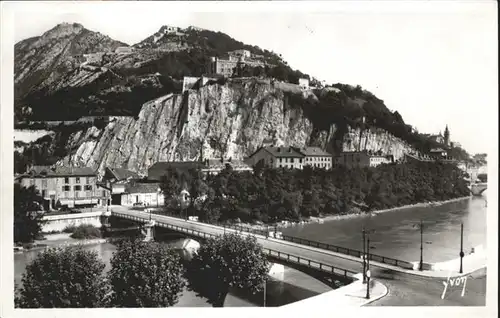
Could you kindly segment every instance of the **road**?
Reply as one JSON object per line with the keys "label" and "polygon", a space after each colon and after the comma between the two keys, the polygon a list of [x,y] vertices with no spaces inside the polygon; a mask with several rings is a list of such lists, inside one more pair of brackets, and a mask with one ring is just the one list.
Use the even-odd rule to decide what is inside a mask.
{"label": "road", "polygon": [[[386,285],[389,291],[388,295],[368,305],[371,306],[484,306],[486,302],[486,269],[480,270],[468,275],[465,290],[464,296],[461,295],[463,286],[448,286],[444,299],[441,298],[444,288],[443,282],[446,282],[446,278],[427,277],[403,272],[372,264],[370,268],[373,277]],[[344,269],[362,273],[362,263],[337,255],[333,255],[331,251],[320,250],[284,241],[256,238],[263,247],[280,251]],[[165,222],[171,224],[212,234],[223,234],[223,229],[205,224],[153,214],[152,219],[156,221]],[[114,211],[149,219],[149,214],[145,212],[130,210],[124,207],[112,207]],[[233,230],[225,230],[230,233]]]}

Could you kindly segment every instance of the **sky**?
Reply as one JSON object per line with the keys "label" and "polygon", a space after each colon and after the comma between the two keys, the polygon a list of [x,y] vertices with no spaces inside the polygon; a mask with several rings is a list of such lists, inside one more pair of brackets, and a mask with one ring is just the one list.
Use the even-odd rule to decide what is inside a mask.
{"label": "sky", "polygon": [[88,29],[99,32],[129,44],[134,44],[156,32],[163,24],[184,27],[191,25],[225,33],[242,42],[280,53],[291,67],[330,83],[342,83],[362,86],[384,101],[388,108],[401,114],[406,123],[425,133],[440,133],[448,124],[452,141],[458,141],[470,153],[488,152],[492,148],[490,135],[497,132],[498,93],[497,60],[498,53],[496,1],[479,1],[468,2],[378,2],[374,1],[336,2],[211,3],[207,2],[186,3],[182,2],[105,2],[99,1],[81,2],[32,2],[4,3],[2,8],[13,14],[13,35],[15,42],[41,34],[62,22],[78,22]]}

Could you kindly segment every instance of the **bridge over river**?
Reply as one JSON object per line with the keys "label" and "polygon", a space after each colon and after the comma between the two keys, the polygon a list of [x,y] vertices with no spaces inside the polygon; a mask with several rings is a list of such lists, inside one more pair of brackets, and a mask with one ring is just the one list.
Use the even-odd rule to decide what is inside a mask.
{"label": "bridge over river", "polygon": [[[308,269],[353,279],[355,273],[362,273],[362,259],[359,251],[339,247],[323,243],[291,238],[278,239],[271,237],[267,237],[261,233],[251,233],[243,228],[238,229],[228,228],[156,214],[152,214],[117,206],[111,208],[111,216],[131,220],[142,223],[154,221],[154,226],[162,227],[188,235],[203,238],[220,235],[226,232],[237,232],[243,235],[254,235],[267,254],[288,264],[297,264]],[[370,268],[373,278],[379,280],[391,290],[396,291],[379,301],[385,304],[402,305],[445,305],[449,306],[458,305],[485,305],[485,285],[481,278],[467,283],[468,289],[475,290],[471,297],[461,297],[459,292],[451,294],[444,299],[440,298],[443,288],[444,275],[429,271],[418,272],[414,263],[373,255]]]}

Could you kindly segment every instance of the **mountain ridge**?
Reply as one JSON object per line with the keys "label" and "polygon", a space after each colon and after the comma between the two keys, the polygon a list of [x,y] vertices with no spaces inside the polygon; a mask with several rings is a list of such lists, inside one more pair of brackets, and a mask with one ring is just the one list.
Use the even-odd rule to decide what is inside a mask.
{"label": "mountain ridge", "polygon": [[[281,105],[291,104],[303,110],[296,120],[308,120],[312,128],[306,143],[314,143],[315,139],[336,134],[337,149],[353,149],[344,138],[352,130],[382,129],[407,143],[414,149],[424,152],[438,145],[413,130],[397,111],[391,112],[381,99],[360,87],[338,83],[327,87],[305,88],[298,85],[298,78],[310,76],[291,69],[276,53],[240,42],[226,34],[198,28],[179,28],[164,25],[155,33],[131,46],[94,31],[87,30],[80,24],[65,23],[59,25],[39,36],[16,43],[15,78],[16,91],[15,122],[29,120],[74,120],[87,116],[131,116],[139,120],[144,107],[153,101],[173,94],[183,99],[182,80],[185,76],[201,77],[205,72],[205,66],[212,56],[222,56],[231,50],[246,49],[263,57],[273,68],[262,68],[255,73],[256,68],[241,70],[243,75],[256,79],[263,76],[270,86],[267,90],[274,93],[261,96],[258,108],[264,107],[273,100]],[[243,96],[258,94],[256,85],[231,80],[230,90],[225,88],[230,94]],[[193,89],[203,92],[217,87],[222,90],[228,80],[222,78]],[[236,100],[226,107],[255,107],[254,103]],[[124,52],[114,52],[120,45],[130,48]],[[241,126],[249,135],[253,135],[252,128]],[[276,101],[272,94],[280,94],[283,100]],[[72,142],[71,150],[82,146]],[[27,87],[32,89],[26,94],[20,94]],[[31,77],[25,77],[24,73],[29,73]],[[158,122],[168,119],[158,118]],[[279,125],[287,125],[286,121]]]}

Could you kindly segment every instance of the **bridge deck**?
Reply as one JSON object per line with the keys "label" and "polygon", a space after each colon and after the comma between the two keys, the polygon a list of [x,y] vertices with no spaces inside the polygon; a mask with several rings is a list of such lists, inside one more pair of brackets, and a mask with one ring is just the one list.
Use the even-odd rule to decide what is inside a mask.
{"label": "bridge deck", "polygon": [[[184,233],[201,237],[208,237],[216,235],[220,235],[225,232],[238,232],[244,235],[254,235],[267,253],[279,253],[280,257],[283,255],[282,259],[298,260],[304,263],[310,261],[312,265],[321,270],[325,269],[336,273],[342,275],[351,277],[356,273],[362,273],[362,258],[357,255],[345,255],[340,253],[322,249],[311,245],[309,246],[279,239],[267,238],[261,235],[230,229],[208,224],[192,221],[188,221],[181,219],[162,215],[152,214],[152,219],[156,221],[156,226],[166,227]],[[129,210],[123,207],[112,208],[112,214],[116,216],[135,220],[141,222],[149,220],[150,214],[144,212]],[[369,262],[372,267],[403,273],[413,272],[413,270],[402,268],[391,263],[384,263],[377,259]],[[408,262],[400,261],[398,262],[410,264]]]}
{"label": "bridge deck", "polygon": [[[360,271],[347,269],[332,264],[325,260],[310,258],[302,253],[291,253],[291,248],[281,248],[278,243],[263,239],[257,238],[258,242],[263,245],[263,249],[265,253],[274,258],[290,263],[299,264],[324,273],[328,273],[350,278]],[[162,227],[202,238],[207,238],[216,236],[224,233],[224,229],[215,226],[211,226],[201,223],[195,223],[165,216],[152,214],[151,218],[155,221],[155,226]],[[117,212],[113,211],[111,215],[141,222],[149,220],[149,213],[134,211],[123,211]],[[237,232],[230,229],[226,229],[227,232]]]}

